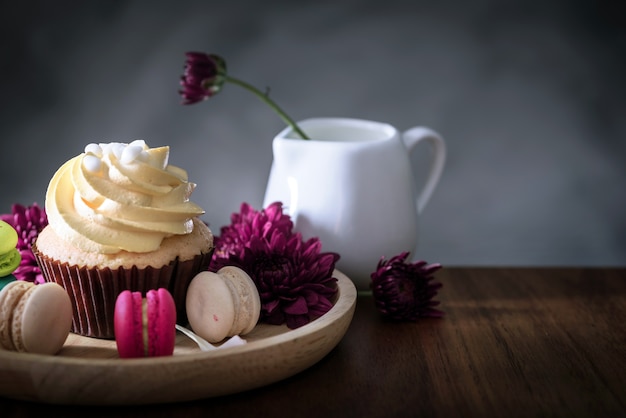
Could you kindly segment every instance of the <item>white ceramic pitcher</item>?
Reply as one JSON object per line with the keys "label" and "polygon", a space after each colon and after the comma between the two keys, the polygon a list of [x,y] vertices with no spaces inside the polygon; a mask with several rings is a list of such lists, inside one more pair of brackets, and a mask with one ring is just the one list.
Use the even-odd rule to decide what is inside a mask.
{"label": "white ceramic pitcher", "polygon": [[[297,123],[311,139],[303,140],[288,126],[273,139],[273,161],[264,198],[264,208],[276,201],[281,201],[294,223],[294,229],[302,234],[304,239],[316,236],[321,240],[323,251],[332,251],[341,254],[336,267],[352,279],[359,291],[369,289],[370,276],[382,256],[389,258],[404,251],[415,252],[418,239],[418,217],[438,183],[445,163],[446,150],[444,140],[435,132],[425,127],[415,127],[402,133],[389,124],[366,120],[343,118],[312,118]],[[433,150],[429,174],[421,191],[417,192],[410,157],[417,144],[423,141],[429,142]]]}

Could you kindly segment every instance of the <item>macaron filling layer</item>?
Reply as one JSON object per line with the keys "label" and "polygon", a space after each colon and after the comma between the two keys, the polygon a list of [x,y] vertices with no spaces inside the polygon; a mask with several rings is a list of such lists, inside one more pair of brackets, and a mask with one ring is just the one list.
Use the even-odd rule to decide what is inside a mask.
{"label": "macaron filling layer", "polygon": [[148,303],[147,299],[143,299],[142,302],[141,315],[142,313],[142,333],[143,349],[143,353],[145,357],[149,356],[149,330]]}

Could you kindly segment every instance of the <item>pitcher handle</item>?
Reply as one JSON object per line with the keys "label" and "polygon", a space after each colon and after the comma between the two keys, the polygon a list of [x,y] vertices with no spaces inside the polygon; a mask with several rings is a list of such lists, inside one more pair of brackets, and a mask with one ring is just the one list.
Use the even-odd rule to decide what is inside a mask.
{"label": "pitcher handle", "polygon": [[433,152],[429,172],[423,188],[417,199],[417,210],[420,214],[428,202],[440,179],[445,164],[446,154],[446,148],[444,140],[437,132],[425,127],[414,127],[404,132],[402,138],[409,153],[412,153],[417,144],[423,141],[427,142],[431,145]]}

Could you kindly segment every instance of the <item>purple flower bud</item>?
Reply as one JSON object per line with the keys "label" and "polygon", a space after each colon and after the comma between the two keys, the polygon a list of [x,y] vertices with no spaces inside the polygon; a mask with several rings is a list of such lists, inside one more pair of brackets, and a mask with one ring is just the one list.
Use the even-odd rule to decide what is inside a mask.
{"label": "purple flower bud", "polygon": [[435,278],[431,275],[437,270],[441,268],[440,264],[428,264],[424,261],[419,261],[412,263],[406,263],[409,252],[404,252],[387,260],[381,258],[376,271],[371,274],[371,287],[375,303],[380,313],[388,319],[399,321],[414,321],[422,317],[443,317],[443,312],[435,308],[440,302],[431,300],[437,293],[442,284],[431,282]]}
{"label": "purple flower bud", "polygon": [[208,54],[197,52],[186,52],[186,62],[183,76],[181,76],[180,84],[182,88],[179,92],[183,100],[183,104],[193,104],[205,100],[219,92],[225,81],[226,75],[226,63],[222,58],[214,54]]}

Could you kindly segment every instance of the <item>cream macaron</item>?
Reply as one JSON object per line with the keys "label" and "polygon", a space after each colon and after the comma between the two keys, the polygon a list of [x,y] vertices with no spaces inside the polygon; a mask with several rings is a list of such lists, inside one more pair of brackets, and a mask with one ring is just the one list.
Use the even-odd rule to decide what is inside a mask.
{"label": "cream macaron", "polygon": [[56,354],[63,346],[69,334],[72,322],[72,306],[67,292],[59,285],[55,283],[47,283],[36,285],[31,282],[17,280],[6,285],[0,292],[0,348],[13,351],[43,354]]}
{"label": "cream macaron", "polygon": [[260,297],[255,284],[248,274],[240,268],[232,266],[225,266],[216,273],[207,271],[197,274],[192,280],[189,286],[186,299],[186,310],[189,323],[194,332],[211,343],[222,342],[225,338],[237,335],[245,335],[253,330],[259,319],[261,307]]}

